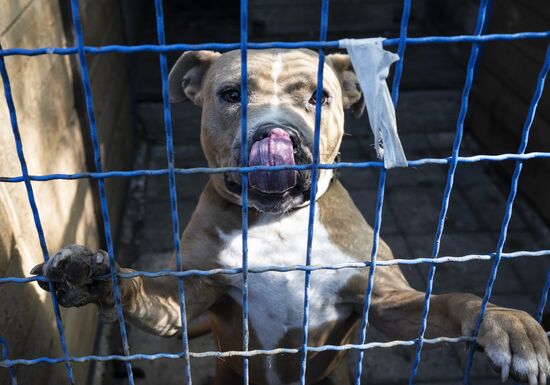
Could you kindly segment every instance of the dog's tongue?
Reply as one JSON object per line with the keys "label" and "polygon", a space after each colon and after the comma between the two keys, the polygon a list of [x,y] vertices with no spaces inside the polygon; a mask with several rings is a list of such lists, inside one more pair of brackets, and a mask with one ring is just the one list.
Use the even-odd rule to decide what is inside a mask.
{"label": "dog's tongue", "polygon": [[[295,165],[293,146],[292,142],[288,133],[284,130],[280,128],[274,128],[267,137],[254,143],[251,149],[249,160],[249,166],[264,166]],[[283,170],[279,171],[257,171],[249,173],[249,184],[256,189],[266,193],[282,193],[290,189],[296,185],[297,181],[297,172],[294,170]]]}

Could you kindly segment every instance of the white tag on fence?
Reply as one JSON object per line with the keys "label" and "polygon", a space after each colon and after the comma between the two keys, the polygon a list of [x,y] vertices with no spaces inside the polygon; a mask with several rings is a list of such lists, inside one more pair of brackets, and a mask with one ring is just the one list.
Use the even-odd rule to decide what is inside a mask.
{"label": "white tag on fence", "polygon": [[363,93],[371,127],[374,135],[374,143],[377,156],[384,161],[384,167],[388,169],[395,167],[407,167],[407,161],[397,131],[395,110],[386,81],[390,66],[400,59],[398,55],[383,49],[382,42],[385,38],[370,38],[366,39],[343,39],[339,41],[340,48],[346,48],[349,54]]}

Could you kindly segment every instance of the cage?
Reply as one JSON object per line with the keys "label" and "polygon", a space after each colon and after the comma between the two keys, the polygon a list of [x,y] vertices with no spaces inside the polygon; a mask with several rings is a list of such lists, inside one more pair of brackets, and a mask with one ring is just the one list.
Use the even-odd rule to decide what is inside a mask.
{"label": "cage", "polygon": [[[390,74],[399,132],[409,163],[408,168],[385,170],[375,155],[368,119],[347,116],[338,173],[360,211],[392,249],[413,288],[436,293],[463,291],[486,297],[499,305],[526,310],[544,324],[543,312],[548,288],[548,201],[546,197],[548,158],[548,95],[542,92],[549,61],[546,49],[550,35],[550,6],[535,1],[430,1],[312,1],[262,0],[235,2],[186,3],[178,1],[30,1],[10,2],[0,17],[1,68],[5,101],[1,103],[0,204],[0,284],[2,360],[0,364],[0,384],[77,383],[99,384],[152,383],[211,383],[219,348],[208,334],[196,338],[162,339],[120,322],[98,321],[94,307],[59,310],[56,299],[37,289],[41,277],[28,277],[31,268],[65,244],[78,243],[107,250],[113,262],[145,272],[164,272],[178,243],[179,231],[188,223],[209,175],[200,142],[200,110],[190,104],[167,107],[167,71],[183,51],[204,48],[221,50],[294,46],[337,53],[338,39],[386,36],[386,47],[402,57]],[[364,334],[359,327],[349,350],[349,372],[367,384],[493,383],[496,377],[484,356],[463,353],[465,339],[434,341],[439,349],[423,349],[423,329],[418,339],[395,344],[370,326]],[[278,346],[295,350],[286,354],[300,354],[300,347]]]}

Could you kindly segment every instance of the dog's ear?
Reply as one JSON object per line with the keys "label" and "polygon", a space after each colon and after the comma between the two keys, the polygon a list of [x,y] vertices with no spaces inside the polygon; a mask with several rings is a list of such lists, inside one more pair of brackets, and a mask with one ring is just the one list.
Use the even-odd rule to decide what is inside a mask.
{"label": "dog's ear", "polygon": [[364,99],[358,80],[353,68],[350,57],[344,54],[332,54],[327,56],[326,62],[331,66],[339,80],[342,88],[343,105],[344,109],[351,108],[354,115],[357,119],[361,116],[365,108]]}
{"label": "dog's ear", "polygon": [[219,52],[209,51],[187,51],[180,57],[172,68],[169,74],[169,94],[171,103],[176,103],[186,100],[190,100],[198,106],[202,105],[201,91],[203,78],[210,65],[221,55]]}

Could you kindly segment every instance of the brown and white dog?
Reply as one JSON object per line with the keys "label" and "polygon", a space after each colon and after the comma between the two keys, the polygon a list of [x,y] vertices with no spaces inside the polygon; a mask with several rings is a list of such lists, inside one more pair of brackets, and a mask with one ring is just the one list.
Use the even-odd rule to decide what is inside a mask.
{"label": "brown and white dog", "polygon": [[[304,164],[312,161],[318,55],[310,50],[264,50],[248,52],[248,145],[250,165]],[[184,53],[170,72],[171,102],[190,100],[202,108],[201,144],[210,167],[240,166],[240,127],[241,106],[240,89],[240,55],[238,51],[221,53],[201,51]],[[251,172],[249,190],[249,267],[303,264],[305,259],[311,177],[310,171]],[[190,222],[182,236],[182,255],[185,269],[235,268],[242,266],[240,184],[240,174],[214,174],[206,186]],[[548,339],[542,327],[527,313],[490,304],[477,339],[492,365],[502,376],[531,384],[545,384],[550,370]],[[304,272],[296,271],[249,274],[250,324],[250,349],[296,348],[301,346],[304,291]],[[319,174],[312,257],[313,264],[333,264],[368,260],[374,233],[331,170],[321,170]],[[309,345],[349,343],[361,318],[369,269],[343,269],[338,271],[321,270],[311,273]],[[68,307],[94,303],[104,312],[113,312],[112,283],[96,279],[109,271],[107,254],[101,250],[93,252],[82,246],[71,245],[62,249],[45,264],[37,265],[32,272],[54,280],[60,304]],[[222,351],[242,349],[242,276],[221,275],[185,278],[187,317],[191,321],[206,312],[217,345]],[[392,339],[415,339],[419,330],[425,294],[412,289],[397,266],[380,267],[376,272],[370,315],[371,324]],[[177,335],[181,329],[177,281],[174,277],[150,278],[120,279],[123,310],[128,321],[152,333],[164,336]],[[343,133],[344,109],[350,108],[359,116],[363,109],[362,95],[347,55],[328,55],[324,71],[320,152],[322,163],[333,163],[337,157]],[[471,294],[454,293],[432,296],[426,337],[471,335],[480,307],[481,299]],[[254,384],[299,384],[300,354],[255,356],[250,359],[250,382]],[[307,384],[328,383],[329,375],[343,358],[344,352],[308,353]],[[217,362],[215,384],[240,384],[242,372],[242,358],[232,358]],[[384,260],[393,259],[391,249],[381,241],[377,258]],[[124,273],[132,270],[119,268]]]}

